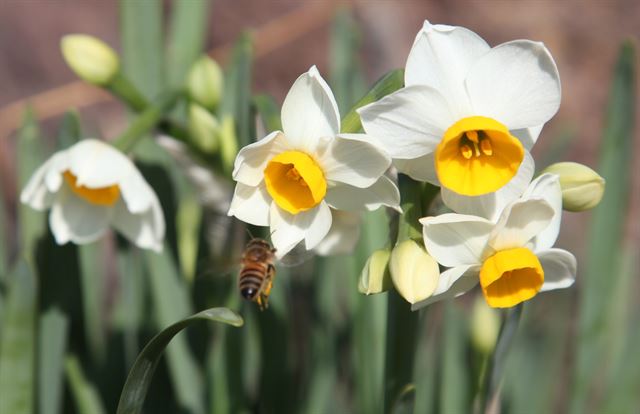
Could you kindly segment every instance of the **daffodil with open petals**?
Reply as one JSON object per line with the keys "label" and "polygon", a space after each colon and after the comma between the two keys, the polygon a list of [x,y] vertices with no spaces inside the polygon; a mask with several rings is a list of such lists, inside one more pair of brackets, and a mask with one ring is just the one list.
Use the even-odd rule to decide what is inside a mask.
{"label": "daffodil with open petals", "polygon": [[112,146],[102,141],[91,139],[84,139],[67,149],[56,153],[47,160],[32,176],[21,194],[21,201],[37,210],[51,209],[49,217],[50,228],[58,244],[64,244],[70,241],[77,244],[89,243],[101,237],[110,225],[139,247],[158,251],[162,249],[165,230],[164,216],[156,194],[129,158]]}
{"label": "daffodil with open petals", "polygon": [[260,226],[270,226],[272,241],[280,258],[303,240],[306,250],[316,249],[327,236],[332,226],[333,217],[332,210],[354,211],[379,208],[382,204],[398,208],[399,194],[396,185],[383,174],[392,162],[386,153],[367,141],[367,136],[360,134],[340,134],[340,118],[335,98],[315,66],[296,80],[285,98],[281,112],[283,131],[274,131],[262,139],[241,149],[236,159],[233,174],[237,184],[228,214],[248,223]]}
{"label": "daffodil with open petals", "polygon": [[[365,131],[379,141],[380,145],[391,155],[398,170],[420,181],[427,181],[442,187],[445,201],[456,212],[459,204],[471,203],[475,200],[460,200],[458,196],[473,197],[486,195],[490,198],[519,175],[515,188],[509,191],[508,197],[521,195],[533,175],[533,161],[528,152],[535,142],[543,126],[558,110],[561,92],[559,76],[553,59],[546,47],[541,43],[526,40],[511,41],[492,48],[479,36],[466,28],[426,23],[417,36],[408,58],[405,71],[405,87],[359,110]],[[492,204],[492,200],[476,200],[485,204]],[[486,215],[492,215],[497,209],[493,208]]]}
{"label": "daffodil with open petals", "polygon": [[512,307],[533,297],[540,292],[572,286],[575,279],[577,261],[572,254],[562,249],[552,248],[558,236],[562,207],[562,195],[557,175],[544,174],[531,183],[523,196],[506,206],[496,223],[477,216],[457,214],[445,214],[421,219],[425,244],[428,251],[440,264],[450,268],[441,274],[433,296],[412,306],[414,310],[439,300],[459,296],[480,283],[485,299],[490,306],[501,308]]}

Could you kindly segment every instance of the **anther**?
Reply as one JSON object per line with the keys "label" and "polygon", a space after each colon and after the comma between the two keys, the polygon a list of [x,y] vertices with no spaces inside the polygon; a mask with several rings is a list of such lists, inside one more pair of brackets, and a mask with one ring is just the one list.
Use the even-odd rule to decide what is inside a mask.
{"label": "anther", "polygon": [[491,156],[493,153],[492,147],[491,143],[489,139],[482,139],[480,142],[480,148],[483,154],[487,156]]}
{"label": "anther", "polygon": [[460,147],[460,151],[464,158],[466,159],[470,159],[473,155],[473,153],[471,147],[468,145],[465,144]]}
{"label": "anther", "polygon": [[478,132],[474,130],[469,130],[471,131],[466,131],[466,135],[468,139],[475,143],[478,143]]}

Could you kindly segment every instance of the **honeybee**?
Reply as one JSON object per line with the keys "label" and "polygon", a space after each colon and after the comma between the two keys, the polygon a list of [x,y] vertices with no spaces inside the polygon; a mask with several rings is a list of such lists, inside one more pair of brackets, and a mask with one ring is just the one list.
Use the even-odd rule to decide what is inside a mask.
{"label": "honeybee", "polygon": [[268,307],[268,299],[276,273],[274,263],[276,249],[271,246],[266,240],[258,238],[252,238],[248,243],[244,251],[242,261],[242,267],[239,273],[238,281],[238,285],[241,296],[247,300],[256,302],[262,311]]}

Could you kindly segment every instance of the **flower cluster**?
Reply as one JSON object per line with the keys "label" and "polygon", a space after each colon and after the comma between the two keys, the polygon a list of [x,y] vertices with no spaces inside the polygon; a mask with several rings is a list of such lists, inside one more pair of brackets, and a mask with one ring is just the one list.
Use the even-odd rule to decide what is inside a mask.
{"label": "flower cluster", "polygon": [[[558,111],[561,95],[560,77],[552,56],[542,43],[519,39],[493,47],[467,28],[426,23],[417,35],[406,64],[403,87],[377,101],[357,109],[365,132],[358,134],[341,132],[341,119],[333,93],[314,65],[291,85],[280,112],[282,128],[237,151],[232,135],[213,115],[222,90],[222,70],[207,57],[196,62],[188,77],[192,145],[211,155],[221,152],[224,168],[237,183],[227,215],[257,226],[268,226],[278,259],[298,246],[321,255],[351,252],[358,240],[361,212],[387,206],[401,214],[401,195],[394,180],[398,173],[440,187],[441,198],[450,213],[414,219],[414,226],[422,225],[423,235],[398,241],[396,246],[375,251],[365,266],[359,288],[365,294],[382,292],[392,285],[416,309],[444,298],[458,296],[479,284],[488,305],[499,308],[515,306],[543,291],[571,286],[576,276],[576,258],[569,252],[553,248],[559,232],[562,210],[579,211],[595,207],[602,197],[605,182],[593,170],[575,163],[561,163],[550,167],[534,179],[535,165],[530,152],[545,125]],[[158,198],[133,164],[121,151],[103,142],[88,139],[57,153],[36,171],[21,195],[22,201],[39,210],[51,207],[50,226],[57,242],[86,243],[97,239],[110,224],[141,248],[162,249],[165,225]],[[63,52],[71,67],[85,80],[108,88],[117,94],[123,84],[117,56],[107,45],[86,36],[69,36],[63,42]],[[414,194],[401,194],[409,199],[421,199]]]}

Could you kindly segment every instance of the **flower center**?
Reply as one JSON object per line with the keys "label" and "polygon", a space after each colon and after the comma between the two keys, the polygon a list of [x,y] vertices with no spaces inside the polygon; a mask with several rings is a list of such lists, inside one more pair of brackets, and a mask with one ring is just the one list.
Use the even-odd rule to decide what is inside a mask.
{"label": "flower center", "polygon": [[480,282],[486,301],[491,307],[504,308],[512,307],[535,296],[541,288],[544,281],[544,272],[538,258],[531,250],[522,247],[499,251],[485,260],[480,271]]}
{"label": "flower center", "polygon": [[265,184],[269,193],[279,207],[292,214],[296,214],[314,207],[320,203],[326,194],[327,185],[323,172],[316,162],[308,154],[298,151],[285,151],[271,159],[264,171]]}
{"label": "flower center", "polygon": [[96,188],[88,188],[81,185],[77,185],[77,177],[68,170],[63,173],[63,175],[65,180],[73,192],[80,197],[92,204],[106,206],[113,206],[120,196],[120,191],[118,185],[114,185],[106,187]]}
{"label": "flower center", "polygon": [[449,128],[438,145],[435,154],[435,165],[438,178],[443,186],[459,194],[470,196],[476,196],[494,192],[509,182],[515,175],[524,157],[524,148],[518,139],[510,134],[506,126],[493,119],[479,116],[474,116],[461,119]]}

